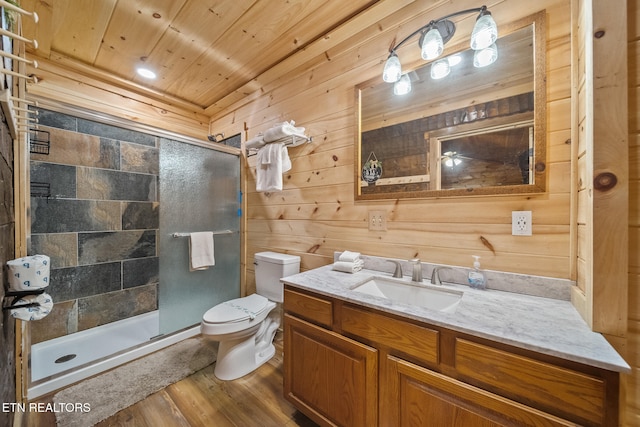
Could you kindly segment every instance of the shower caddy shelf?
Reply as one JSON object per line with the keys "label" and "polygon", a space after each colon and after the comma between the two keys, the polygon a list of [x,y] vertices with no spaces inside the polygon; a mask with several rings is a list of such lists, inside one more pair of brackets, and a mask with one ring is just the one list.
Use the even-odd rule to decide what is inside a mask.
{"label": "shower caddy shelf", "polygon": [[42,198],[51,199],[51,187],[50,183],[33,181],[30,184],[30,196],[36,198]]}
{"label": "shower caddy shelf", "polygon": [[36,129],[33,128],[29,130],[29,143],[30,153],[37,154],[50,155],[50,132],[48,131]]}

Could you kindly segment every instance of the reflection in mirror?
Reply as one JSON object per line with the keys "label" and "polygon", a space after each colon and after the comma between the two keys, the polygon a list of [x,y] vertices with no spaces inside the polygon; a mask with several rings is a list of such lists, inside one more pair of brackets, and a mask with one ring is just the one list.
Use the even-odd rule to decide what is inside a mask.
{"label": "reflection in mirror", "polygon": [[393,85],[377,80],[358,85],[359,127],[356,160],[356,173],[360,178],[356,184],[356,199],[370,199],[545,192],[546,131],[545,118],[546,113],[544,20],[544,11],[508,26],[496,43],[501,56],[492,65],[480,68],[473,66],[473,50],[452,51],[446,58],[449,71],[443,78],[439,73],[437,61],[425,64],[406,74],[411,80],[411,91],[401,96],[393,94]]}
{"label": "reflection in mirror", "polygon": [[533,127],[531,123],[526,123],[521,125],[511,126],[506,129],[498,129],[465,135],[450,136],[445,139],[432,138],[439,146],[440,189],[468,188],[494,186],[527,185],[533,183],[533,174],[530,166],[533,153]]}

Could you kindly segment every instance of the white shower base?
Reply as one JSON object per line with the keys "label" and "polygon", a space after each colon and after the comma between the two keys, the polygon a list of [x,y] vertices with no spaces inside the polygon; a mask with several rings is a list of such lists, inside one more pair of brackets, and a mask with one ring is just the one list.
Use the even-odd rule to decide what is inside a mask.
{"label": "white shower base", "polygon": [[[130,361],[201,333],[199,325],[152,341],[151,338],[159,335],[159,312],[155,311],[36,344],[31,347],[30,361],[31,371],[31,382],[27,394],[27,399],[33,399]],[[55,363],[60,359],[66,357],[71,360]]]}

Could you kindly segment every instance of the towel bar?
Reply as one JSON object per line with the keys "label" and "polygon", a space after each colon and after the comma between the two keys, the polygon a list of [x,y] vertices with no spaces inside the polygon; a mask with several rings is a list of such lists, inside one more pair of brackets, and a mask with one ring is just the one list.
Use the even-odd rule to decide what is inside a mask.
{"label": "towel bar", "polygon": [[[236,232],[238,231],[228,230],[224,230],[220,231],[216,231],[212,232],[214,235],[231,234]],[[185,237],[189,237],[191,233],[172,233],[171,236],[175,238]]]}
{"label": "towel bar", "polygon": [[[286,137],[276,141],[270,142],[271,143],[284,143],[285,146],[297,146],[303,143],[310,143],[313,141],[313,137],[309,137],[297,135],[293,135]],[[247,157],[253,156],[257,154],[258,149],[253,148],[249,148],[247,151]]]}

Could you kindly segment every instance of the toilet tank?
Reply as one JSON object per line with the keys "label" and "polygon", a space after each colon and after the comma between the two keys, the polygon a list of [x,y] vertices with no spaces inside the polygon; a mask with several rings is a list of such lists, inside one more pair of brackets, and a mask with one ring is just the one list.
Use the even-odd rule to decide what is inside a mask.
{"label": "toilet tank", "polygon": [[283,302],[283,287],[280,278],[299,273],[300,263],[300,257],[291,255],[273,252],[259,252],[254,255],[255,274],[256,282],[256,293],[265,297],[274,302]]}

